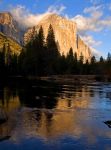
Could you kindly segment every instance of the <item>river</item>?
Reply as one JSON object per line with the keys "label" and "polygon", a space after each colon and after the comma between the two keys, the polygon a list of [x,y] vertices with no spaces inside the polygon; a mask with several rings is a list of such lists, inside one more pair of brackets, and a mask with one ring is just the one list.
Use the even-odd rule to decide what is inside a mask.
{"label": "river", "polygon": [[2,84],[0,84],[0,109],[6,114],[7,118],[5,122],[0,124],[0,150],[63,150],[111,150],[111,130],[105,122],[111,120],[111,83],[100,83],[96,82],[91,84],[78,85],[70,84],[62,84],[46,81],[22,82],[17,82],[13,82]]}

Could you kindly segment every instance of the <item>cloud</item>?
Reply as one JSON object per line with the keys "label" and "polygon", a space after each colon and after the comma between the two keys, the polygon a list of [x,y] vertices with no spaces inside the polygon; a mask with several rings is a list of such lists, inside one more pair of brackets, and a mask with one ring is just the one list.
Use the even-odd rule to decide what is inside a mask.
{"label": "cloud", "polygon": [[92,36],[87,35],[90,33],[90,34],[94,32],[100,33],[101,31],[110,30],[111,30],[111,15],[106,17],[104,13],[104,9],[107,9],[103,7],[107,7],[104,5],[96,5],[98,6],[94,6],[86,8],[83,11],[83,15],[79,14],[72,18],[70,19],[73,21],[77,23],[77,25],[78,31],[82,38],[86,43],[88,45],[93,48],[94,54],[95,52],[95,48],[96,48],[102,44],[102,41],[100,41],[94,40],[94,37]]}
{"label": "cloud", "polygon": [[102,55],[99,50],[97,50],[95,49],[103,43],[100,41],[95,40],[93,37],[93,36],[85,34],[86,35],[82,35],[81,38],[90,48],[92,53],[92,55],[96,56],[98,58]]}
{"label": "cloud", "polygon": [[[88,7],[83,10],[83,14],[78,14],[75,16],[71,18],[66,14],[64,14],[64,10],[67,8],[63,5],[53,5],[49,6],[47,10],[44,13],[40,14],[33,14],[24,6],[18,5],[14,8],[15,7],[11,7],[11,12],[14,17],[24,29],[25,28],[31,27],[38,24],[41,20],[44,17],[51,13],[55,13],[61,15],[61,14],[65,16],[66,18],[71,20],[77,23],[77,25],[78,31],[80,35],[85,42],[85,43],[91,47],[92,47],[93,51],[95,51],[95,47],[97,47],[101,45],[103,43],[100,41],[95,40],[93,36],[89,36],[88,34],[92,32],[98,32],[98,33],[103,30],[107,28],[108,29],[110,29],[111,27],[111,16],[107,17],[104,16],[104,6],[103,4],[97,5],[100,1],[101,0],[89,0],[92,2],[90,3],[97,4],[90,7]],[[108,8],[111,9],[111,6],[109,5],[108,4]]]}
{"label": "cloud", "polygon": [[105,0],[90,0],[90,4],[91,2],[94,6],[99,5],[105,2],[103,1]]}
{"label": "cloud", "polygon": [[102,5],[98,5],[98,6],[95,7],[95,6],[85,8],[83,11],[85,13],[93,13],[97,11],[102,8]]}
{"label": "cloud", "polygon": [[94,40],[93,36],[87,35],[83,36],[82,37],[83,41],[88,45],[92,47],[94,47],[92,46],[96,47],[102,44],[102,43],[103,42]]}
{"label": "cloud", "polygon": [[92,6],[94,7],[85,8],[83,12],[85,13],[83,14],[87,14],[90,16],[86,17],[82,15],[77,15],[70,20],[72,20],[76,22],[77,24],[77,25],[79,32],[86,32],[90,31],[97,32],[102,30],[103,28],[104,27],[100,25],[101,23],[101,19],[103,15],[103,13],[101,9],[102,6]]}
{"label": "cloud", "polygon": [[95,55],[97,59],[101,57],[100,56],[104,55],[100,52],[101,51],[94,48],[91,48],[92,54],[94,57]]}
{"label": "cloud", "polygon": [[13,16],[15,19],[16,20],[17,20],[21,27],[26,28],[31,27],[38,24],[38,22],[40,22],[42,18],[51,13],[62,14],[62,12],[67,8],[63,5],[59,6],[53,6],[53,5],[49,7],[47,11],[41,14],[32,14],[25,6],[17,5],[15,8],[13,7],[10,8],[10,11]]}
{"label": "cloud", "polygon": [[49,7],[47,11],[47,12],[52,13],[59,14],[59,15],[63,13],[63,11],[67,8],[63,5],[59,6],[55,6],[53,5]]}
{"label": "cloud", "polygon": [[14,9],[13,6],[10,10],[12,15],[13,15],[14,19],[18,21],[18,22],[21,26],[21,27],[25,28],[33,26],[37,24],[41,19],[42,18],[47,14],[35,14],[29,13],[31,12],[27,9],[26,8],[25,6],[17,5]]}

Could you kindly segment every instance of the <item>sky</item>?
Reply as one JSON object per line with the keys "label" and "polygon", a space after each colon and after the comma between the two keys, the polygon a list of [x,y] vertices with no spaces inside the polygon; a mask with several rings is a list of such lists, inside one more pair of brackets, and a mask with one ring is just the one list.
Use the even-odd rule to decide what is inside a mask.
{"label": "sky", "polygon": [[110,52],[111,54],[111,0],[0,0],[0,11],[10,11],[14,17],[18,22],[20,22],[21,26],[26,27],[30,27],[36,25],[43,17],[49,13],[55,13],[62,16],[67,18],[68,19],[77,23],[78,32],[81,37],[86,43],[88,45],[92,48],[94,53],[97,53],[102,56],[107,57],[108,52]]}

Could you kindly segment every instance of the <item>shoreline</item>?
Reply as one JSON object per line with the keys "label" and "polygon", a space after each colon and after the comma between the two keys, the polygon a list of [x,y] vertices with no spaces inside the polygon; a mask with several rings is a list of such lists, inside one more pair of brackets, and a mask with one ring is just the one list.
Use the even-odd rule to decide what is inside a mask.
{"label": "shoreline", "polygon": [[0,77],[2,78],[0,80],[1,84],[8,83],[15,83],[13,82],[17,83],[16,82],[21,84],[24,83],[24,84],[28,82],[32,82],[32,83],[36,84],[40,81],[53,83],[64,84],[73,84],[77,85],[84,84],[84,85],[93,84],[96,82],[101,82],[99,83],[106,82],[104,83],[111,82],[111,77],[107,75],[51,75],[49,76],[40,76],[42,77],[36,76],[9,76],[4,78]]}

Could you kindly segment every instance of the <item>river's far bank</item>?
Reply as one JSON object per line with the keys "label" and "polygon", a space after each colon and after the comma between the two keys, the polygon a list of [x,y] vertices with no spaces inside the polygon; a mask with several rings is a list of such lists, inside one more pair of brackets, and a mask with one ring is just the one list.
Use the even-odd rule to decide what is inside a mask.
{"label": "river's far bank", "polygon": [[77,85],[82,84],[92,84],[96,82],[111,82],[111,77],[107,75],[52,75],[48,76],[40,76],[42,77],[38,76],[11,76],[3,78],[0,78],[0,82],[1,84],[8,83],[13,83],[11,84],[18,82],[16,83],[23,84],[24,84],[28,82],[33,82],[31,83],[37,84],[38,81],[53,82],[53,83],[66,84],[77,84],[75,85],[79,84]]}
{"label": "river's far bank", "polygon": [[26,77],[27,79],[32,80],[40,80],[53,82],[64,83],[68,83],[81,84],[85,84],[97,82],[111,82],[111,77],[107,75],[50,75],[52,76],[48,76],[38,77],[30,76]]}

